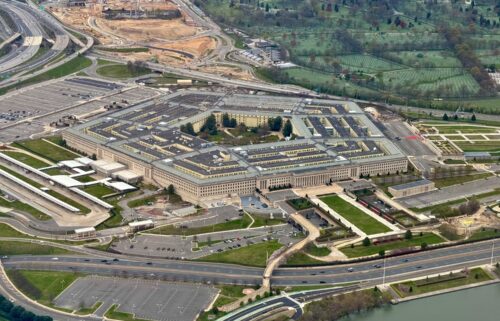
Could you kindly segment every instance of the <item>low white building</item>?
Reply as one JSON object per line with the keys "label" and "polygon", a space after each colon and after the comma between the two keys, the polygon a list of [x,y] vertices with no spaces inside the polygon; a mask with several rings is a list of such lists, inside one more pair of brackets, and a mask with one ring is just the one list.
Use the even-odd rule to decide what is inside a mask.
{"label": "low white building", "polygon": [[95,173],[100,174],[105,176],[109,176],[114,173],[120,171],[125,170],[126,166],[120,163],[107,161],[105,160],[96,160],[98,161],[94,161],[89,165],[97,172]]}
{"label": "low white building", "polygon": [[84,228],[75,229],[75,231],[74,231],[77,238],[88,238],[95,237],[96,235],[96,231],[94,227],[88,227]]}
{"label": "low white building", "polygon": [[115,179],[118,179],[127,183],[134,184],[138,183],[142,180],[143,176],[129,170],[123,170],[116,172],[112,173],[111,177]]}
{"label": "low white building", "polygon": [[148,219],[149,220],[137,221],[131,222],[128,224],[131,232],[135,232],[152,228],[154,227],[154,223],[152,220]]}

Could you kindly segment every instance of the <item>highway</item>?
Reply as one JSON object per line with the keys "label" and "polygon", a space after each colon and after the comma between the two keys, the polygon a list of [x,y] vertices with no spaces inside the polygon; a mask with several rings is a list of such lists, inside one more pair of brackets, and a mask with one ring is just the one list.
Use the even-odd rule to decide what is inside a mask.
{"label": "highway", "polygon": [[[354,290],[358,287],[369,287],[379,284],[399,281],[432,274],[443,273],[455,270],[489,264],[496,261],[500,254],[500,247],[494,245],[499,240],[493,240],[432,250],[401,256],[364,262],[322,266],[305,268],[278,268],[272,276],[272,286],[321,285],[347,285],[342,287],[288,294],[270,298],[245,307],[227,315],[220,321],[249,321],[255,316],[291,308],[295,310],[295,319],[302,314],[302,303],[333,294]],[[239,284],[255,285],[261,282],[264,269],[236,265],[186,261],[138,258],[86,249],[88,255],[101,253],[102,257],[76,255],[66,256],[46,256],[26,255],[14,256],[2,259],[2,265],[6,268],[67,271],[107,276],[132,277],[170,281]],[[57,311],[48,310],[22,298],[19,293],[8,286],[8,281],[1,277],[0,282],[0,292],[7,293],[20,303],[36,312],[53,316],[57,320],[75,320],[74,318]],[[73,250],[78,252],[84,248],[74,246]],[[80,318],[80,320],[96,320],[91,317]]]}
{"label": "highway", "polygon": [[37,52],[40,47],[41,41],[43,34],[42,28],[37,19],[27,11],[19,8],[15,5],[9,2],[0,2],[0,9],[8,14],[16,24],[17,30],[22,36],[24,41],[23,44],[0,58],[0,73],[3,73],[31,59]]}
{"label": "highway", "polygon": [[[357,282],[365,283],[370,282],[383,283],[384,269],[386,281],[392,281],[480,265],[489,264],[492,257],[493,241],[461,245],[426,251],[398,257],[389,258],[385,260],[381,259],[358,263],[341,264],[304,268],[282,268],[276,269],[272,277],[272,285],[286,286],[301,285],[337,284]],[[4,259],[3,263],[6,267],[27,268],[41,268],[51,270],[77,270],[81,272],[108,275],[123,275],[154,278],[170,280],[174,279],[190,282],[214,282],[232,284],[243,284],[254,285],[260,283],[264,269],[228,264],[223,264],[174,260],[157,260],[151,261],[144,258],[130,257],[129,256],[100,253],[108,259],[79,256],[61,256],[56,260],[48,256],[17,256]],[[500,254],[500,246],[496,246],[493,253],[494,261]],[[117,261],[112,260],[119,257]]]}
{"label": "highway", "polygon": [[[27,58],[26,50],[23,46],[5,55],[0,58],[0,73],[9,74],[10,77],[0,82],[0,87],[8,86],[18,82],[23,81],[57,67],[84,53],[92,47],[93,43],[93,38],[86,36],[86,44],[82,43],[79,39],[65,29],[61,23],[49,14],[41,10],[29,0],[27,4],[15,1],[8,1],[0,0],[0,8],[5,8],[11,12],[16,12],[16,22],[21,30],[17,30],[25,38],[27,34],[30,42],[35,41],[31,39],[38,39],[33,44],[38,44],[38,46],[33,45],[29,46],[29,53],[31,56]],[[42,37],[49,38],[45,33],[47,32],[41,27],[42,25],[53,33],[54,39],[50,40],[52,44],[51,48],[38,56],[34,57],[38,50],[39,46],[38,42]],[[53,61],[62,54],[70,44],[70,40],[74,43],[78,44],[81,48],[74,53],[49,65],[49,63]],[[24,50],[22,57],[17,52],[18,50]]]}

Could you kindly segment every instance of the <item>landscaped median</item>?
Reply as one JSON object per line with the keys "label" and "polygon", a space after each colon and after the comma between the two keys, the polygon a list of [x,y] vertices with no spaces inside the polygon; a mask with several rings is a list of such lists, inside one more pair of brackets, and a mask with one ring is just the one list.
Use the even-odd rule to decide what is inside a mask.
{"label": "landscaped median", "polygon": [[421,235],[415,235],[410,238],[412,239],[407,239],[389,242],[376,245],[372,244],[365,245],[363,244],[354,245],[346,247],[340,249],[340,251],[350,258],[354,258],[374,255],[382,253],[387,254],[388,251],[411,249],[415,247],[426,247],[429,245],[437,244],[445,242],[443,238],[433,233],[424,233]]}
{"label": "landscaped median", "polygon": [[404,298],[428,294],[434,292],[449,290],[455,288],[471,285],[492,280],[492,277],[481,268],[475,268],[470,270],[466,269],[459,272],[452,272],[445,274],[429,277],[412,281],[408,281],[400,283],[392,284],[391,287],[401,298]]}
{"label": "landscaped median", "polygon": [[266,242],[250,245],[236,249],[212,254],[196,260],[198,261],[239,264],[243,265],[259,267],[266,267],[267,259],[277,250],[284,246],[276,240]]}
{"label": "landscaped median", "polygon": [[343,199],[337,195],[328,195],[320,198],[320,200],[337,213],[352,224],[359,228],[360,230],[369,235],[383,233],[391,231],[392,230],[388,227]]}

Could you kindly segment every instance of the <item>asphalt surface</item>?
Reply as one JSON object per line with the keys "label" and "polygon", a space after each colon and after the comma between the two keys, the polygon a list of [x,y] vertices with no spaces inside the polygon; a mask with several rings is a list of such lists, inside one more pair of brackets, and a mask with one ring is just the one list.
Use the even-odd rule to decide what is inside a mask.
{"label": "asphalt surface", "polygon": [[136,318],[142,319],[164,321],[193,321],[200,312],[205,309],[216,297],[218,290],[213,287],[196,284],[168,283],[159,281],[136,279],[123,279],[95,276],[88,276],[75,281],[58,296],[54,301],[55,306],[71,310],[79,310],[83,307],[90,308],[95,306],[98,302],[102,304],[92,313],[102,318],[113,305],[118,305],[117,311],[134,314]]}
{"label": "asphalt surface", "polygon": [[[122,259],[115,261],[73,256],[61,256],[56,259],[49,256],[29,256],[14,256],[2,260],[6,268],[40,268],[52,270],[77,271],[87,273],[105,275],[122,275],[192,282],[215,282],[233,284],[260,284],[263,269],[236,265],[199,262],[160,260],[154,262],[136,261]],[[482,242],[426,251],[404,256],[385,259],[385,268],[386,280],[394,280],[458,269],[467,266],[476,266],[490,263],[493,241]],[[280,268],[274,271],[271,284],[285,286],[299,285],[340,284],[344,283],[377,281],[382,284],[384,260],[381,259],[367,262],[304,268]],[[494,253],[494,262],[500,255],[500,246],[496,245]]]}
{"label": "asphalt surface", "polygon": [[484,193],[492,191],[500,186],[500,177],[495,176],[485,179],[477,180],[442,188],[438,190],[433,191],[412,196],[398,199],[398,202],[410,208],[416,207],[419,208],[424,208],[433,205],[445,203],[450,201]]}

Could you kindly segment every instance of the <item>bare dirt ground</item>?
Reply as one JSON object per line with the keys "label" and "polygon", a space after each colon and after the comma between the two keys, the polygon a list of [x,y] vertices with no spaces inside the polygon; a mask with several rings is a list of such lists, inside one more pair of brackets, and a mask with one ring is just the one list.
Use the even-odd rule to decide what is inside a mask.
{"label": "bare dirt ground", "polygon": [[236,67],[228,66],[212,65],[210,66],[205,66],[198,68],[201,72],[202,71],[225,76],[229,78],[235,78],[243,80],[252,80],[255,78],[254,77],[248,70],[244,70],[240,68]]}
{"label": "bare dirt ground", "polygon": [[[92,7],[75,7],[71,8],[61,7],[52,7],[48,9],[65,24],[71,26],[95,37],[102,46],[109,47],[133,47],[149,46],[186,52],[194,56],[194,58],[167,50],[152,49],[148,52],[116,53],[116,56],[133,60],[150,60],[177,65],[184,65],[204,57],[216,48],[217,42],[214,38],[207,36],[202,28],[186,23],[184,13],[181,18],[169,20],[159,19],[141,19],[107,20],[102,17],[102,12],[104,5],[96,4]],[[155,1],[140,4],[141,9],[152,10],[178,8],[168,1]],[[114,0],[107,1],[106,7],[113,8],[136,9],[136,4]]]}
{"label": "bare dirt ground", "polygon": [[100,18],[96,18],[96,21],[99,27],[108,32],[133,42],[176,41],[184,38],[193,36],[201,32],[201,29],[193,26],[187,26],[181,18],[172,20],[152,19],[137,20],[133,19],[117,20],[108,20]]}

